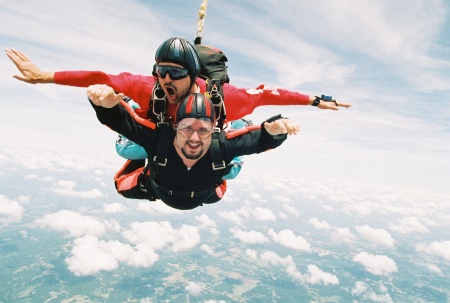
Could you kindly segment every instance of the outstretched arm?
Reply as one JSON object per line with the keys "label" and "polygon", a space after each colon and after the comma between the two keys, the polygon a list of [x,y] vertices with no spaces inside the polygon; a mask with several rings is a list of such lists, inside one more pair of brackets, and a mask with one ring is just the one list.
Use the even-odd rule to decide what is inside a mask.
{"label": "outstretched arm", "polygon": [[[227,120],[237,120],[252,113],[254,109],[260,106],[266,106],[305,105],[313,105],[315,98],[315,96],[280,88],[273,88],[263,85],[261,85],[254,89],[238,88],[230,84],[226,83],[223,85],[224,95],[224,101],[227,113]],[[340,107],[348,108],[352,105],[350,104],[338,101],[336,103],[323,101],[316,106],[320,109],[329,110],[339,110]]]}
{"label": "outstretched arm", "polygon": [[21,52],[14,49],[5,49],[6,54],[16,66],[21,73],[21,75],[14,75],[13,77],[19,80],[24,82],[33,84],[42,83],[54,83],[54,72],[45,72],[40,70],[26,55]]}

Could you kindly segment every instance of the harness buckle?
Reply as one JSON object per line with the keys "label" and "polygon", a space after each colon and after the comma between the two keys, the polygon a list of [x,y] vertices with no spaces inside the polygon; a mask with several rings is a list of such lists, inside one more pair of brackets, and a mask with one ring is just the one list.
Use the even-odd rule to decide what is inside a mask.
{"label": "harness buckle", "polygon": [[164,126],[162,125],[167,126],[171,125],[167,122],[158,122],[156,123],[158,127],[160,126]]}
{"label": "harness buckle", "polygon": [[167,158],[164,158],[164,162],[162,162],[158,161],[157,156],[154,156],[153,161],[155,162],[160,166],[166,166],[167,164]]}
{"label": "harness buckle", "polygon": [[140,183],[140,190],[144,192],[147,192],[147,190],[145,186],[143,185],[145,184]]}
{"label": "harness buckle", "polygon": [[193,198],[195,193],[193,190],[191,193],[191,198]]}
{"label": "harness buckle", "polygon": [[225,161],[222,161],[222,163],[216,164],[217,163],[212,163],[212,167],[214,171],[215,170],[225,169],[226,167]]}
{"label": "harness buckle", "polygon": [[168,194],[171,195],[173,195],[173,191],[172,190],[168,190]]}

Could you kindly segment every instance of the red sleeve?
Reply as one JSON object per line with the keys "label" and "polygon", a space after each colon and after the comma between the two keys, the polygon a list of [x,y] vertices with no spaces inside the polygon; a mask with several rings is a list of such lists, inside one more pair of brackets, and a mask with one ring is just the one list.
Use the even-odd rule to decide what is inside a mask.
{"label": "red sleeve", "polygon": [[237,88],[229,84],[225,83],[223,87],[224,91],[224,101],[228,120],[230,121],[239,119],[249,114],[251,114],[256,107],[267,105],[273,105],[277,106],[284,105],[309,105],[309,95],[307,95],[279,88],[271,88],[261,85],[254,89]]}
{"label": "red sleeve", "polygon": [[142,110],[147,110],[153,87],[155,83],[155,77],[152,76],[136,75],[124,72],[117,75],[111,75],[98,71],[62,71],[58,72],[55,72],[54,79],[56,84],[81,87],[87,87],[94,84],[105,84],[113,88],[115,91],[120,92],[131,98],[139,104]]}

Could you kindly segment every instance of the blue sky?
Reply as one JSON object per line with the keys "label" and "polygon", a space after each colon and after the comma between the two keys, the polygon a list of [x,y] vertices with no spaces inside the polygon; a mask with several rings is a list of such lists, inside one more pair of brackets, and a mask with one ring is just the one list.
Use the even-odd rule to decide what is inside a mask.
{"label": "blue sky", "polygon": [[[310,107],[258,108],[250,118],[256,123],[278,112],[298,121],[302,128],[301,135],[292,138],[278,150],[246,159],[245,170],[272,174],[277,181],[300,177],[325,181],[361,182],[426,190],[448,192],[450,164],[450,76],[449,3],[444,1],[343,1],[283,1],[282,7],[279,1],[224,1],[210,0],[203,41],[222,49],[228,57],[231,82],[235,86],[252,88],[262,83],[310,94],[329,94],[343,101],[352,103],[354,107],[336,112],[326,112]],[[195,37],[197,13],[201,1],[86,1],[66,2],[52,1],[21,1],[0,3],[0,41],[3,48],[15,48],[24,52],[43,70],[100,70],[113,74],[124,71],[150,75],[155,49],[165,38],[173,36]],[[84,89],[22,83],[11,77],[17,70],[4,54],[1,58],[0,145],[9,148],[96,153],[121,162],[115,155],[113,144],[116,135],[99,124],[86,100]]]}

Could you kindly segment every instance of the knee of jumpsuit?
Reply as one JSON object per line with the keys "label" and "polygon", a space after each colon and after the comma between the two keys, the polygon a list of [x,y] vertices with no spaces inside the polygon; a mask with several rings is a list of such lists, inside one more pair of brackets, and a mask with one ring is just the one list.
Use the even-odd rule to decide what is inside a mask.
{"label": "knee of jumpsuit", "polygon": [[[122,157],[126,159],[133,160],[138,160],[147,159],[147,154],[144,148],[123,136],[119,134],[116,143],[116,152]],[[132,108],[134,110],[140,108],[139,104],[132,100],[129,100],[128,103]]]}

